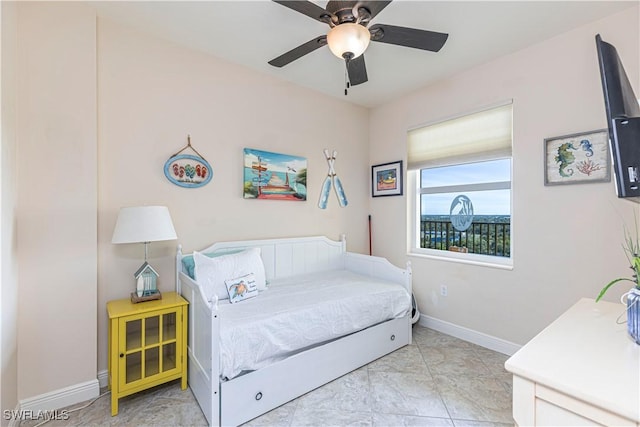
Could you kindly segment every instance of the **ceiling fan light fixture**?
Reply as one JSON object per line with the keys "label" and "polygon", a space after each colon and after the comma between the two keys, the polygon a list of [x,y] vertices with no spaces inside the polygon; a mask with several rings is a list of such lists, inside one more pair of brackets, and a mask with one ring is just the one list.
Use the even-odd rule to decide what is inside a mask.
{"label": "ceiling fan light fixture", "polygon": [[370,34],[367,28],[362,25],[354,23],[343,23],[332,28],[327,35],[327,43],[332,53],[341,59],[345,59],[345,55],[351,59],[356,58],[363,54],[370,42]]}

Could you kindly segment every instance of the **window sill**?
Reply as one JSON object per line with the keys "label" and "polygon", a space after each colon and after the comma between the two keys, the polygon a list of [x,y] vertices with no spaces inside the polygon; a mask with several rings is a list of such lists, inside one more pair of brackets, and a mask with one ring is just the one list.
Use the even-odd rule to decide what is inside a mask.
{"label": "window sill", "polygon": [[409,251],[408,256],[412,257],[465,264],[498,269],[513,271],[513,262],[511,258],[505,259],[506,262],[497,262],[492,259],[494,257],[464,253],[450,252],[436,250],[432,251],[426,252]]}

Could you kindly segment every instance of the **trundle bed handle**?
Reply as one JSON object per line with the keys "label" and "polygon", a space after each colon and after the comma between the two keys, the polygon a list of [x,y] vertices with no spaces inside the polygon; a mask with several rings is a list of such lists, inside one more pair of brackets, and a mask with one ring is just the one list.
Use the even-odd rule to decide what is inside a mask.
{"label": "trundle bed handle", "polygon": [[257,401],[261,400],[263,396],[262,392],[258,392],[255,396],[255,400]]}

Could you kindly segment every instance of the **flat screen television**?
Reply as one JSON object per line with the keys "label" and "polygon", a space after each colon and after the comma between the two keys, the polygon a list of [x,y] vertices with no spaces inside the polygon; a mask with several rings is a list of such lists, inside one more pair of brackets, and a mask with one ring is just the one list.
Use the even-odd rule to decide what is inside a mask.
{"label": "flat screen television", "polygon": [[617,195],[621,198],[627,198],[640,203],[640,105],[631,85],[615,46],[603,41],[598,33],[596,41],[602,86],[604,95],[610,145],[613,161],[614,175]]}

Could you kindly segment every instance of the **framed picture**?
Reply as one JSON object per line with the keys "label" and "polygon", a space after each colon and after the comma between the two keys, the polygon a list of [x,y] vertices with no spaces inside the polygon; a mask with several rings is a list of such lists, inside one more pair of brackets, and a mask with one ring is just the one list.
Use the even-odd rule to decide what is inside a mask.
{"label": "framed picture", "polygon": [[211,181],[213,174],[213,170],[207,161],[203,157],[187,154],[178,154],[168,159],[164,167],[164,173],[167,179],[174,184],[186,188],[196,188],[204,186]]}
{"label": "framed picture", "polygon": [[306,179],[307,173],[307,159],[303,157],[244,148],[244,178],[243,195],[245,199],[266,199],[275,200],[306,201],[307,195]]}
{"label": "framed picture", "polygon": [[372,166],[372,197],[403,195],[403,178],[402,161],[394,162],[376,165]]}
{"label": "framed picture", "polygon": [[545,139],[544,144],[545,168],[545,185],[555,185],[600,182],[608,182],[611,178],[611,158],[609,152],[608,133],[606,129],[598,130]]}
{"label": "framed picture", "polygon": [[[187,145],[170,157],[166,162],[164,168],[164,173],[167,179],[174,184],[186,188],[196,188],[201,187],[209,183],[213,176],[213,170],[211,166],[191,144],[191,140],[190,135],[187,135]],[[188,148],[196,154],[181,154]]]}

